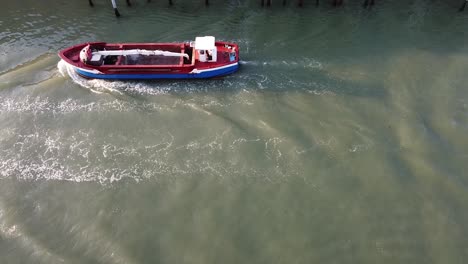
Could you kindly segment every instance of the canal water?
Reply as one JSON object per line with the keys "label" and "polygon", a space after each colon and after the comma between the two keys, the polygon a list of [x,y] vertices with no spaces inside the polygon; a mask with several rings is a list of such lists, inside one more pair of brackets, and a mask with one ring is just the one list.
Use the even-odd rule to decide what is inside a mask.
{"label": "canal water", "polygon": [[[278,0],[269,8],[260,8],[260,1],[211,1],[208,8],[199,0],[176,0],[171,8],[166,1],[134,1],[131,9],[119,1],[120,20],[115,18],[109,0],[95,1],[95,8],[88,7],[87,1],[2,1],[0,12],[0,263],[149,263],[186,264],[231,263],[468,263],[468,37],[468,13],[457,13],[461,1],[378,1],[372,9],[366,11],[358,1],[347,1],[342,8],[333,8],[323,0],[318,8],[309,0],[302,9],[289,0],[284,8]],[[221,79],[193,81],[112,82],[81,79],[60,62],[56,52],[66,47],[86,41],[129,42],[163,42],[188,41],[205,34],[239,43],[242,63],[239,72]]]}

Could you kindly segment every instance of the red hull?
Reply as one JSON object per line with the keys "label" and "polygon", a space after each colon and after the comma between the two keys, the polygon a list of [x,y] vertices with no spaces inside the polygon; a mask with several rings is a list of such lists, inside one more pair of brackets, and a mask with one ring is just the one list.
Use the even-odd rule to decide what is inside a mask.
{"label": "red hull", "polygon": [[[65,49],[59,52],[60,58],[76,69],[79,74],[89,78],[118,79],[156,79],[160,77],[167,78],[186,78],[209,77],[216,77],[215,73],[221,75],[225,75],[237,70],[239,59],[239,49],[237,44],[225,42],[221,42],[215,41],[216,53],[216,61],[206,62],[200,61],[198,57],[199,55],[190,43],[119,43],[113,44],[101,42],[85,43],[73,46]],[[92,48],[97,50],[114,51],[122,51],[135,49],[150,50],[161,50],[187,54],[189,58],[179,57],[160,57],[152,60],[151,56],[140,56],[136,62],[131,56],[108,56],[98,65],[91,65],[80,60],[80,52],[88,45]]]}

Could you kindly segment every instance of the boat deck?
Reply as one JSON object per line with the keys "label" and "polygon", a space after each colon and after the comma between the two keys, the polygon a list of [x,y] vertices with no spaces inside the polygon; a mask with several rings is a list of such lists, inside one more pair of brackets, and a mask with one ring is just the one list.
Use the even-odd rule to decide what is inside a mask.
{"label": "boat deck", "polygon": [[134,55],[128,55],[126,56],[119,56],[118,60],[116,64],[117,65],[180,65],[181,63],[181,57],[156,56]]}

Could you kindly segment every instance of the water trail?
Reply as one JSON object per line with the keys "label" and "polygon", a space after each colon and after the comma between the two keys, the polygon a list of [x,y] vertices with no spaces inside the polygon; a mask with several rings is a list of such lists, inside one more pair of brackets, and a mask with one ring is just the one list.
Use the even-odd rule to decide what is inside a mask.
{"label": "water trail", "polygon": [[57,67],[61,75],[64,77],[68,76],[68,72],[66,62],[65,62],[62,60],[60,60],[57,65]]}
{"label": "water trail", "polygon": [[[270,136],[261,137],[244,135],[239,137],[230,135],[229,128],[212,135],[182,142],[169,131],[163,131],[152,134],[158,137],[147,144],[131,145],[131,138],[125,138],[123,134],[118,134],[126,141],[121,144],[112,142],[99,143],[101,138],[91,129],[81,129],[71,134],[40,129],[32,133],[22,134],[17,130],[13,129],[0,140],[0,179],[13,178],[26,181],[43,181],[95,182],[105,185],[127,180],[138,182],[148,180],[154,180],[167,179],[173,177],[196,175],[200,173],[217,177],[234,177],[247,174],[253,171],[260,177],[273,177],[284,178],[286,172],[277,172],[275,168],[281,164],[287,164],[291,167],[296,167],[299,161],[296,154],[291,152],[284,137]],[[260,168],[237,168],[236,165],[219,159],[220,153],[239,159],[241,150],[247,148],[254,148],[263,154],[259,157],[271,165],[264,169]],[[186,155],[191,153],[183,163],[178,163],[174,158]],[[101,166],[109,163],[110,167]],[[128,161],[134,161],[131,165]]]}
{"label": "water trail", "polygon": [[323,69],[323,64],[319,61],[315,59],[311,58],[302,58],[304,59],[283,60],[261,61],[245,61],[243,60],[239,62],[241,65],[254,66],[279,67],[295,68],[316,69]]}
{"label": "water trail", "polygon": [[239,61],[239,64],[242,65],[252,65],[256,66],[260,65],[260,62],[256,61],[244,61],[243,60]]}
{"label": "water trail", "polygon": [[[281,68],[285,71],[318,71],[323,70],[324,66],[321,62],[313,58],[302,58],[296,59],[292,58],[287,60],[255,61],[239,61],[244,69],[240,72],[215,80],[184,80],[174,81],[166,80],[144,81],[116,81],[93,79],[86,79],[77,74],[73,67],[69,65],[64,61],[60,61],[57,66],[60,73],[64,76],[70,76],[73,82],[97,94],[108,93],[122,95],[157,95],[166,94],[170,92],[181,92],[185,93],[215,91],[221,90],[226,91],[233,87],[249,88],[256,89],[274,89],[285,86],[276,82],[272,82],[262,74],[258,73],[259,68],[264,68],[262,71],[267,70],[266,68]],[[295,78],[287,78],[280,82],[284,84],[286,79],[289,86],[294,84],[298,87],[304,87],[303,83],[298,83]],[[258,84],[253,87],[251,86],[252,81]]]}
{"label": "water trail", "polygon": [[[62,60],[61,59],[58,63],[57,67],[58,67],[59,71],[63,76],[67,76],[67,75],[76,83],[82,87],[89,89],[90,91],[98,94],[102,94],[103,93],[102,89],[104,88],[108,90],[111,92],[115,92],[111,89],[107,89],[109,87],[103,86],[99,87],[99,86],[94,85],[84,78],[80,77],[75,71],[72,66],[68,65],[67,63]],[[114,91],[116,92],[120,94],[122,93],[119,91]]]}
{"label": "water trail", "polygon": [[88,89],[93,92],[98,94],[107,93],[105,92],[116,93],[122,95],[126,93],[135,94],[157,95],[161,94],[165,94],[173,88],[171,86],[155,85],[154,83],[141,81],[142,82],[134,81],[114,81],[94,79],[88,79],[84,78],[77,74],[73,67],[69,65],[61,59],[57,66],[60,73],[64,76],[69,76],[72,80],[72,81],[81,86]]}

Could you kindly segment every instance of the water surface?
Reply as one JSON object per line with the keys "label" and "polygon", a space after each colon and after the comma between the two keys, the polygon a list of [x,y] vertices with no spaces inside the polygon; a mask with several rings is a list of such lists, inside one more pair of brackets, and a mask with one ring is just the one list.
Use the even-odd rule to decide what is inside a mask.
{"label": "water surface", "polygon": [[[207,9],[201,1],[176,1],[171,8],[165,1],[139,1],[129,8],[118,2],[122,18],[115,19],[109,1],[96,1],[93,9],[84,1],[24,1],[2,3],[0,15],[0,263],[429,263],[465,263],[468,258],[468,135],[468,80],[467,15],[456,11],[460,1],[420,1],[378,3],[372,10],[363,10],[359,3],[348,3],[338,10],[324,4],[317,8],[307,1],[305,8],[297,8],[292,1],[284,7],[278,2],[268,9],[253,1],[212,1]],[[59,62],[57,50],[85,41],[154,42],[187,41],[203,35],[215,35],[218,39],[234,41],[240,45],[242,63],[240,72],[222,79],[195,81],[114,82],[82,79]]]}

